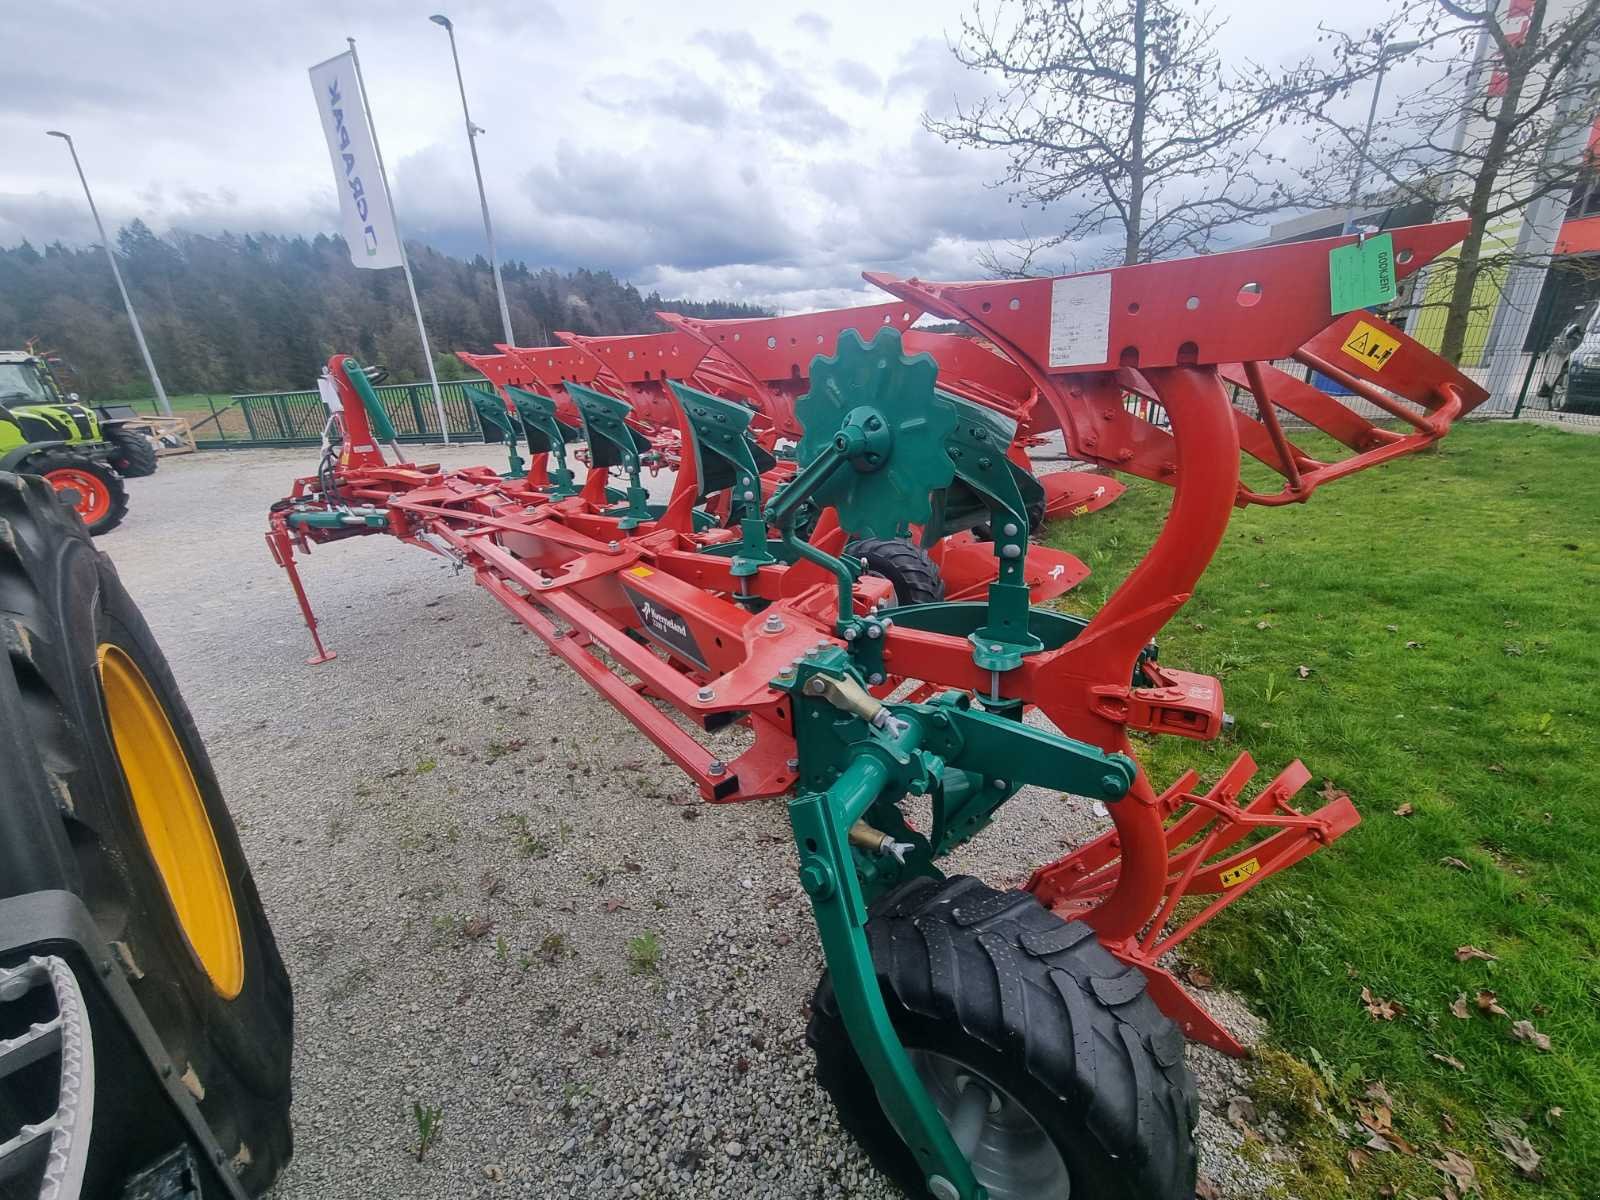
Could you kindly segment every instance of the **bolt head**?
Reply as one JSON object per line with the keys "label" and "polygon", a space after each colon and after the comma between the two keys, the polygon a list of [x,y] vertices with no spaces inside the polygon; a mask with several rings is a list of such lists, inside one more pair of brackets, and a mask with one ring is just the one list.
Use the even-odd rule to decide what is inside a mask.
{"label": "bolt head", "polygon": [[784,623],[779,615],[773,614],[765,618],[764,627],[767,632],[780,632],[785,628]]}
{"label": "bolt head", "polygon": [[713,700],[715,695],[714,690],[710,687],[701,687],[696,694],[697,699],[703,702],[707,702]]}
{"label": "bolt head", "polygon": [[1022,552],[1020,547],[1014,544],[1003,546],[1001,553],[1002,557],[1008,559],[1016,559],[1020,557]]}
{"label": "bolt head", "polygon": [[1108,773],[1102,777],[1101,784],[1103,790],[1112,798],[1119,798],[1126,794],[1127,788],[1123,778],[1118,775]]}
{"label": "bolt head", "polygon": [[1003,536],[1012,537],[1017,536],[1019,529],[1017,525],[1013,522],[1008,522],[1002,529]]}
{"label": "bolt head", "polygon": [[868,678],[868,683],[875,686],[882,684],[886,677],[880,672],[873,672]]}
{"label": "bolt head", "polygon": [[620,550],[620,546],[619,542],[615,540],[608,541],[608,551],[612,553],[616,553]]}
{"label": "bolt head", "polygon": [[827,897],[833,891],[833,882],[832,873],[825,863],[817,862],[809,862],[800,869],[799,876],[802,887],[808,895],[819,899]]}
{"label": "bolt head", "polygon": [[719,760],[714,760],[708,764],[707,770],[708,774],[714,777],[719,776],[725,773],[727,769],[726,764]]}
{"label": "bolt head", "polygon": [[798,758],[791,758],[786,761],[786,768],[792,771],[798,770],[799,764]]}
{"label": "bolt head", "polygon": [[874,624],[869,626],[867,630],[867,636],[871,639],[877,639],[882,637],[883,631],[879,625]]}
{"label": "bolt head", "polygon": [[950,1181],[941,1175],[933,1175],[928,1178],[928,1192],[936,1200],[960,1200],[960,1194],[958,1188]]}

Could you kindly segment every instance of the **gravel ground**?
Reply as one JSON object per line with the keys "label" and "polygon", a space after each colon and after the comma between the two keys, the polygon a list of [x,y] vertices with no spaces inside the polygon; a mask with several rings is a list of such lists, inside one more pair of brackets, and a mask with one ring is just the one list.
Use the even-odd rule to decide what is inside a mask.
{"label": "gravel ground", "polygon": [[[477,588],[438,559],[378,536],[319,550],[301,569],[336,662],[308,668],[309,644],[287,585],[261,540],[266,506],[312,465],[312,451],[243,451],[164,459],[158,475],[134,482],[126,525],[101,540],[162,642],[208,743],[296,987],[295,1156],[275,1197],[475,1196],[887,1197],[895,1194],[839,1130],[803,1043],[804,1011],[821,966],[780,802],[713,807],[628,723]],[[1093,834],[1102,823],[1091,811],[1041,793],[1017,797],[997,825],[956,856],[955,867],[1001,882]],[[1263,1195],[1271,1179],[1244,1157],[1224,1111],[1246,1082],[1241,1065],[1192,1046],[1205,1109],[1199,1134],[1205,1173],[1226,1200]],[[441,1110],[438,1138],[419,1163],[413,1102]],[[1256,1032],[1242,1003],[1212,994],[1218,1013],[1243,1037]],[[437,452],[449,466],[494,459],[481,445]]]}

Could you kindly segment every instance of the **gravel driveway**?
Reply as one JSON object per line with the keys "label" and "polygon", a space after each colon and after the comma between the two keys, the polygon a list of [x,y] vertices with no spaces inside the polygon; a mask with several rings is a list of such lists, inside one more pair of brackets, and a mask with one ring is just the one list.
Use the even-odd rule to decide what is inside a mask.
{"label": "gravel driveway", "polygon": [[[648,742],[484,594],[439,559],[379,536],[318,550],[302,571],[336,662],[308,668],[309,643],[287,585],[262,542],[266,506],[314,463],[311,450],[214,452],[163,460],[157,476],[132,482],[129,520],[102,540],[161,641],[209,746],[296,988],[295,1157],[273,1195],[300,1198],[521,1196],[884,1197],[895,1195],[839,1130],[803,1043],[804,1011],[821,967],[780,801],[712,807]],[[1100,822],[1056,796],[1021,795],[953,866],[1003,882],[1088,836]],[[1222,1197],[1259,1197],[1270,1181],[1234,1152],[1240,1137],[1220,1115],[1243,1084],[1239,1066],[1205,1049],[1190,1048],[1206,1108],[1200,1133],[1204,1169]],[[440,1110],[437,1139],[419,1162],[413,1103]],[[450,465],[497,460],[493,448],[430,451]],[[1242,1006],[1215,998],[1241,1033],[1251,1032]]]}

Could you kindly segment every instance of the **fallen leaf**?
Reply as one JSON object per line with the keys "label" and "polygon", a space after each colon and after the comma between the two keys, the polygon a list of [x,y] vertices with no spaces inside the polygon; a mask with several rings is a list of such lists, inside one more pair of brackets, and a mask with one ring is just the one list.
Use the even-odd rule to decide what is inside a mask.
{"label": "fallen leaf", "polygon": [[1476,1003],[1479,1010],[1490,1015],[1503,1016],[1509,1016],[1508,1012],[1498,1004],[1496,992],[1489,990],[1479,990],[1476,995]]}
{"label": "fallen leaf", "polygon": [[1465,962],[1473,960],[1492,961],[1498,961],[1498,956],[1471,945],[1462,945],[1455,950],[1455,957],[1458,962]]}
{"label": "fallen leaf", "polygon": [[1336,787],[1331,779],[1325,779],[1324,784],[1319,793],[1325,801],[1334,802],[1349,798],[1349,794],[1345,791]]}
{"label": "fallen leaf", "polygon": [[1535,1181],[1542,1179],[1540,1168],[1541,1155],[1516,1127],[1501,1121],[1491,1120],[1488,1125],[1499,1146],[1500,1153],[1516,1166],[1523,1178]]}
{"label": "fallen leaf", "polygon": [[1239,1095],[1231,1098],[1228,1103],[1226,1113],[1229,1123],[1249,1137],[1258,1137],[1252,1127],[1257,1118],[1257,1114],[1253,1101],[1247,1096]]}
{"label": "fallen leaf", "polygon": [[1410,802],[1405,802],[1394,810],[1395,816],[1406,817],[1412,815],[1415,811],[1414,805]]}
{"label": "fallen leaf", "polygon": [[1491,764],[1486,768],[1489,772],[1500,774],[1505,772],[1505,767],[1498,764]]}
{"label": "fallen leaf", "polygon": [[1408,641],[1404,644],[1406,649],[1420,649],[1424,648],[1424,643],[1417,641]]}
{"label": "fallen leaf", "polygon": [[1542,1052],[1550,1052],[1552,1048],[1552,1042],[1549,1036],[1537,1030],[1532,1023],[1526,1020],[1517,1020],[1511,1027],[1511,1035],[1515,1040],[1528,1042]]}
{"label": "fallen leaf", "polygon": [[1466,872],[1470,872],[1471,868],[1468,863],[1459,858],[1453,857],[1445,857],[1440,860],[1440,865]]}
{"label": "fallen leaf", "polygon": [[1297,667],[1297,671],[1299,678],[1304,679],[1308,678],[1313,670],[1307,666],[1302,664]]}
{"label": "fallen leaf", "polygon": [[1564,1109],[1559,1106],[1555,1106],[1548,1109],[1545,1115],[1547,1122],[1553,1124],[1560,1121],[1564,1116]]}
{"label": "fallen leaf", "polygon": [[1256,628],[1263,631],[1271,628],[1272,627],[1271,623],[1265,620],[1261,620],[1256,623]]}
{"label": "fallen leaf", "polygon": [[1223,1200],[1222,1194],[1207,1176],[1201,1175],[1196,1181],[1195,1200]]}
{"label": "fallen leaf", "polygon": [[1443,1127],[1448,1131],[1452,1133],[1457,1131],[1457,1125],[1455,1120],[1448,1111],[1441,1111],[1439,1119]]}
{"label": "fallen leaf", "polygon": [[1210,988],[1214,982],[1214,977],[1201,967],[1191,967],[1188,973],[1188,981],[1191,986],[1202,989]]}
{"label": "fallen leaf", "polygon": [[1365,1093],[1366,1097],[1392,1109],[1395,1103],[1391,1095],[1384,1084],[1380,1081],[1373,1081],[1366,1086]]}
{"label": "fallen leaf", "polygon": [[607,899],[603,901],[603,908],[606,913],[611,914],[628,908],[629,906],[624,902],[618,899]]}
{"label": "fallen leaf", "polygon": [[1452,1185],[1463,1192],[1477,1192],[1479,1188],[1474,1164],[1456,1151],[1442,1147],[1442,1158],[1430,1160]]}
{"label": "fallen leaf", "polygon": [[1370,1160],[1370,1155],[1360,1148],[1348,1150],[1347,1157],[1347,1169],[1351,1175],[1357,1174]]}
{"label": "fallen leaf", "polygon": [[1404,1012],[1403,1006],[1394,1001],[1374,997],[1369,988],[1365,986],[1361,989],[1361,1000],[1369,1015],[1375,1020],[1391,1021]]}
{"label": "fallen leaf", "polygon": [[1471,1020],[1471,1014],[1467,1002],[1467,996],[1466,992],[1461,992],[1456,999],[1450,1006],[1450,1010],[1455,1017],[1462,1020]]}
{"label": "fallen leaf", "polygon": [[462,926],[463,934],[471,940],[477,940],[485,936],[493,928],[493,924],[487,916],[477,915],[467,919]]}
{"label": "fallen leaf", "polygon": [[1452,1056],[1436,1053],[1432,1053],[1430,1057],[1458,1071],[1466,1071],[1466,1066],[1462,1061]]}
{"label": "fallen leaf", "polygon": [[1394,624],[1390,624],[1385,626],[1385,627],[1388,632],[1395,633],[1399,631],[1399,626]]}

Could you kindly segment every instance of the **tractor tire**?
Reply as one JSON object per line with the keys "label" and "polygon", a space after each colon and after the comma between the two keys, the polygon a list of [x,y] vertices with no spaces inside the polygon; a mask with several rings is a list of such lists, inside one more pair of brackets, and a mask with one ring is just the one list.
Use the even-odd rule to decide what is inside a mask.
{"label": "tractor tire", "polygon": [[290,983],[236,832],[198,732],[154,637],[107,559],[43,479],[0,473],[0,633],[6,649],[0,683],[0,747],[15,742],[36,747],[0,774],[0,896],[41,887],[59,887],[81,896],[107,941],[106,959],[118,965],[248,1192],[260,1194],[291,1156],[289,1112],[293,1025]]}
{"label": "tractor tire", "polygon": [[844,553],[863,561],[868,572],[888,579],[893,586],[896,606],[939,602],[945,600],[945,586],[938,567],[923,549],[906,540],[891,538],[868,538],[851,542],[845,546]]}
{"label": "tractor tire", "polygon": [[155,447],[146,435],[125,426],[102,426],[102,433],[114,449],[111,459],[112,466],[125,478],[141,478],[153,475],[158,467],[158,459]]}
{"label": "tractor tire", "polygon": [[98,536],[116,528],[126,516],[129,502],[125,483],[115,470],[105,463],[70,448],[58,447],[32,454],[19,465],[22,471],[42,476],[58,494],[60,501],[77,512],[91,535]]}
{"label": "tractor tire", "polygon": [[[992,1200],[1193,1200],[1198,1165],[1191,1131],[1198,1116],[1198,1094],[1184,1059],[1184,1036],[1146,994],[1143,974],[1116,961],[1084,923],[1062,921],[1026,892],[993,890],[972,877],[920,878],[902,884],[872,905],[866,932],[890,1019],[947,1121],[963,1088],[976,1079],[1003,1102],[987,1116],[970,1161]],[[832,1095],[841,1123],[883,1173],[913,1197],[929,1194],[921,1169],[884,1112],[846,1031],[826,973],[814,998],[806,1038],[816,1053],[817,1081]]]}

